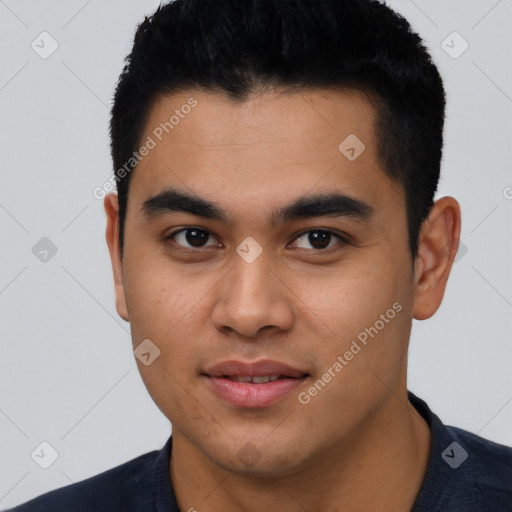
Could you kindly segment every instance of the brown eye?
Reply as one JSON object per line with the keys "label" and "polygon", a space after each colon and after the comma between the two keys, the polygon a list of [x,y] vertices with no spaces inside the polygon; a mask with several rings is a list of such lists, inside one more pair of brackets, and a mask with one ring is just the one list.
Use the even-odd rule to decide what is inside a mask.
{"label": "brown eye", "polygon": [[[167,238],[175,241],[179,245],[186,247],[194,247],[199,248],[209,246],[205,243],[211,238],[213,238],[208,231],[197,228],[186,228],[174,232],[170,234]],[[215,243],[208,245],[216,245]]]}
{"label": "brown eye", "polygon": [[344,242],[346,242],[342,237],[336,234],[331,231],[326,230],[314,229],[306,232],[300,235],[296,239],[297,242],[303,239],[302,245],[299,245],[299,248],[308,249],[307,244],[310,244],[311,248],[317,250],[324,250],[329,248],[337,244],[329,245],[333,241],[333,237]]}

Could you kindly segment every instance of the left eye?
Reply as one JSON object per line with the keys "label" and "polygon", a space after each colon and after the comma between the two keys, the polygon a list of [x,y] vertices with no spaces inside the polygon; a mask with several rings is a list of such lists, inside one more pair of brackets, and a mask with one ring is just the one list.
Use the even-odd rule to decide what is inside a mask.
{"label": "left eye", "polygon": [[[336,239],[337,238],[343,242],[346,242],[342,237],[330,231],[325,230],[315,229],[306,232],[298,236],[295,240],[299,242],[302,238],[308,244],[313,245],[313,249],[324,250],[332,246],[329,245],[332,240],[333,235]],[[309,248],[304,246],[299,246],[299,248]]]}

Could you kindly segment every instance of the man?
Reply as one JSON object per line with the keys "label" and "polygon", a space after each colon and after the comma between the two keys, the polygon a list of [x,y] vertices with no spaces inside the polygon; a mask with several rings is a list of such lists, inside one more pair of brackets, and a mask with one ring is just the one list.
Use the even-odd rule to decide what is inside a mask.
{"label": "man", "polygon": [[453,197],[434,200],[440,170],[445,101],[442,81],[425,48],[405,20],[377,1],[233,0],[229,1],[177,0],[162,7],[139,26],[133,48],[117,87],[111,122],[112,151],[118,194],[106,194],[107,240],[112,260],[118,314],[131,324],[133,345],[143,380],[154,401],[172,424],[172,436],[160,452],[151,452],[87,480],[53,491],[13,510],[20,511],[285,511],[510,511],[512,450],[454,427],[445,427],[424,402],[407,391],[407,355],[412,319],[428,319],[439,309],[460,239],[460,207]]}

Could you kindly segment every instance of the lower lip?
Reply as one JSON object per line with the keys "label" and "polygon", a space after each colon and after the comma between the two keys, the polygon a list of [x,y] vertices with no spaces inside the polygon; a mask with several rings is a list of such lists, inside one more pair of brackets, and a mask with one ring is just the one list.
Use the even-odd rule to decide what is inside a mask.
{"label": "lower lip", "polygon": [[286,378],[266,383],[257,384],[251,383],[243,383],[235,381],[222,377],[203,376],[210,384],[216,394],[236,407],[256,408],[269,406],[277,402],[296,390],[303,384],[307,377],[297,378]]}

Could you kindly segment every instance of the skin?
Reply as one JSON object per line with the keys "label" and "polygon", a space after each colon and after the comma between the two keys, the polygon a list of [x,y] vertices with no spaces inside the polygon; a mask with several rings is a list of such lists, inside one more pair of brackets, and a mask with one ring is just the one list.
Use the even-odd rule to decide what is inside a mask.
{"label": "skin", "polygon": [[[104,201],[107,218],[106,237],[112,260],[118,315],[130,322],[134,347],[148,337],[162,351],[149,367],[136,361],[151,397],[172,424],[173,444],[169,473],[181,511],[325,511],[411,510],[426,470],[430,443],[430,428],[407,400],[407,353],[412,319],[429,319],[440,306],[460,238],[460,209],[456,200],[447,196],[437,200],[420,234],[419,254],[411,271],[403,189],[385,174],[377,153],[373,107],[366,97],[354,91],[303,90],[299,93],[265,92],[238,104],[219,94],[191,91],[157,98],[153,103],[142,140],[192,96],[199,104],[136,166],[130,186],[126,223],[124,258],[120,262],[117,195],[109,194]],[[270,407],[249,410],[235,407],[213,394],[199,374],[208,366],[228,358],[252,361],[267,358],[283,361],[312,375],[299,391],[307,391],[349,347],[358,334],[377,321],[396,302],[403,308],[306,406],[298,401],[296,392]],[[308,193],[344,191],[370,204],[375,212],[369,222],[346,217],[297,219],[271,227],[268,218],[272,210]],[[141,212],[142,202],[171,186],[215,202],[231,216],[229,224],[176,211],[149,220]],[[211,236],[206,247],[191,247],[183,236],[165,241],[164,235],[185,227],[205,229]],[[351,163],[337,147],[352,132],[366,145],[366,150]],[[311,245],[303,231],[319,229],[333,231],[330,255]],[[237,254],[236,247],[249,235],[262,246],[263,253],[250,265]],[[245,447],[253,456],[252,464],[236,455]],[[335,234],[349,235],[350,243],[343,243]]]}

